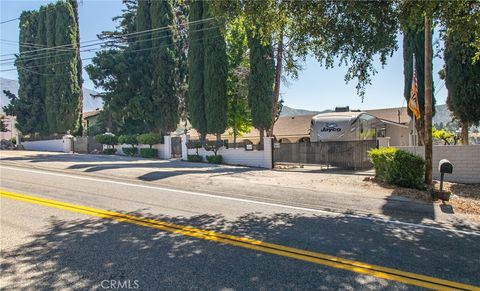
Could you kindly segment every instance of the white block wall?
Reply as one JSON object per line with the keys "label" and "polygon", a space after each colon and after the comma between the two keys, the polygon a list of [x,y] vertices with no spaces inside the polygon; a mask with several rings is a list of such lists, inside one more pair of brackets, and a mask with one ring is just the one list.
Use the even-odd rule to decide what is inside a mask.
{"label": "white block wall", "polygon": [[65,147],[64,140],[62,139],[54,139],[56,140],[52,140],[30,141],[26,141],[21,143],[26,150],[39,151],[65,152]]}
{"label": "white block wall", "polygon": [[[453,165],[453,174],[445,174],[445,181],[464,183],[480,183],[480,145],[471,145],[463,146],[459,145],[457,146],[433,146],[433,175],[434,179],[440,179],[440,174],[438,170],[438,164],[441,159],[448,159]],[[419,146],[415,147],[410,146],[406,147],[398,147],[396,148],[411,152],[424,157],[424,146]]]}
{"label": "white block wall", "polygon": [[[218,155],[222,155],[223,161],[224,164],[237,165],[272,169],[272,147],[271,138],[264,138],[264,151],[258,151],[257,150],[251,151],[247,151],[243,149],[236,149],[228,148],[230,149],[221,148],[217,153]],[[197,150],[193,149],[188,149],[184,146],[184,142],[188,138],[182,137],[182,154],[182,159],[187,160],[186,154],[184,154],[187,150],[189,154],[195,154]],[[201,148],[198,151],[199,155],[203,156],[203,160],[206,161],[206,155],[214,155],[214,153]]]}

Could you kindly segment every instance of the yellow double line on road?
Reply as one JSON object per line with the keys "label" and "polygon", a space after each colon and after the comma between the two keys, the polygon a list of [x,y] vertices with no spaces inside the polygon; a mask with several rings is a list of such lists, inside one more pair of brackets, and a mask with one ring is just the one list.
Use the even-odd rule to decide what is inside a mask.
{"label": "yellow double line on road", "polygon": [[1,190],[0,191],[0,197],[46,206],[117,221],[151,228],[201,239],[277,255],[354,272],[364,274],[417,286],[439,290],[480,290],[480,287],[436,278],[432,277],[369,264],[357,261],[345,259],[333,256],[265,242],[244,237],[229,235],[171,223],[99,209],[52,200]]}

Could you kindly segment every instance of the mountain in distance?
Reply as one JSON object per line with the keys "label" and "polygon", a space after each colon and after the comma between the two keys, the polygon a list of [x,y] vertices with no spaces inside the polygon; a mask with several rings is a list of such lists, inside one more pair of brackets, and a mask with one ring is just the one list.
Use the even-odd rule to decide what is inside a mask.
{"label": "mountain in distance", "polygon": [[[0,102],[0,112],[3,113],[3,106],[9,105],[10,101],[7,96],[3,92],[3,90],[7,90],[11,92],[17,96],[19,85],[17,80],[13,80],[4,78],[0,78],[0,95],[1,93]],[[94,95],[98,94],[98,92],[88,88],[83,87],[83,112],[92,111],[96,110],[97,108],[100,109],[103,107],[103,102],[101,98],[93,98]]]}
{"label": "mountain in distance", "polygon": [[[93,98],[94,94],[95,95],[99,93],[94,90],[83,87],[83,93],[84,97],[83,104],[83,112],[92,111],[103,108],[103,102],[101,98]],[[17,94],[19,86],[17,80],[13,80],[4,78],[0,78],[0,92],[1,96],[0,103],[0,113],[3,113],[3,106],[9,105],[9,100],[2,90],[8,90],[15,94]],[[280,117],[291,116],[312,115],[321,113],[332,112],[332,110],[314,111],[303,109],[298,109],[283,105],[282,111]],[[445,104],[436,106],[436,113],[433,119],[433,124],[439,124],[441,123],[446,124],[452,120],[452,115]]]}

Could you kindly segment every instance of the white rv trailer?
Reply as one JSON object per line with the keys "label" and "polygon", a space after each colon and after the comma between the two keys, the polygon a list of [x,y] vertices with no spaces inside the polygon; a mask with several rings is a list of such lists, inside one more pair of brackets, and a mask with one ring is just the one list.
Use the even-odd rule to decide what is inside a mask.
{"label": "white rv trailer", "polygon": [[318,114],[312,118],[310,129],[310,142],[329,141],[345,141],[368,140],[376,140],[376,130],[379,126],[381,122],[375,117],[364,112],[354,112],[349,111],[345,112],[334,112]]}

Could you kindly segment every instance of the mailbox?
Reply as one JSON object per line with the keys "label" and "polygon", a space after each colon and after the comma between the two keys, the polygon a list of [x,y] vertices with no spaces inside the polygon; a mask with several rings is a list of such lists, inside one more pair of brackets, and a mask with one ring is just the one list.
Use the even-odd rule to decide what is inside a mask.
{"label": "mailbox", "polygon": [[440,160],[438,168],[439,172],[443,174],[444,173],[452,174],[453,172],[453,166],[448,160],[444,159],[443,159],[441,160]]}
{"label": "mailbox", "polygon": [[444,175],[445,173],[452,174],[453,172],[453,166],[447,159],[443,159],[439,161],[438,169],[441,175],[440,184],[440,193],[437,193],[437,197],[445,201],[448,201],[450,197],[450,193],[444,193],[443,190]]}

